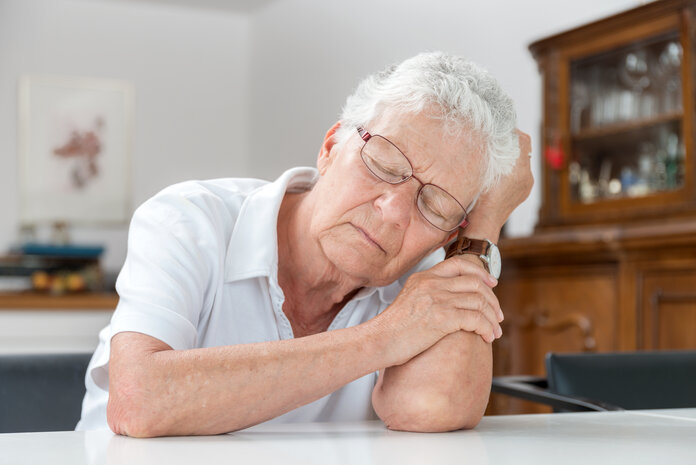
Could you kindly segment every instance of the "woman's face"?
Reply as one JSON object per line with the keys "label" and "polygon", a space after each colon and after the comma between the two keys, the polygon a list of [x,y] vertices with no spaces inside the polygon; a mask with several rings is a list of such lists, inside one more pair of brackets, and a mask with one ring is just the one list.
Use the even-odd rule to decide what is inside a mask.
{"label": "woman's face", "polygon": [[[315,209],[308,232],[319,244],[326,258],[341,272],[374,286],[389,284],[402,275],[428,254],[444,244],[451,235],[434,227],[422,216],[416,205],[416,196],[421,184],[414,178],[396,186],[380,180],[367,169],[359,154],[364,143],[357,133],[342,144],[336,145],[330,132],[323,145],[318,160],[318,166],[321,176],[310,195],[314,196]],[[482,153],[479,139],[464,131],[458,136],[448,135],[439,121],[422,114],[405,114],[387,110],[366,128],[371,134],[385,137],[399,148],[411,162],[415,176],[425,183],[432,183],[441,187],[457,199],[462,206],[468,206],[480,190]]]}

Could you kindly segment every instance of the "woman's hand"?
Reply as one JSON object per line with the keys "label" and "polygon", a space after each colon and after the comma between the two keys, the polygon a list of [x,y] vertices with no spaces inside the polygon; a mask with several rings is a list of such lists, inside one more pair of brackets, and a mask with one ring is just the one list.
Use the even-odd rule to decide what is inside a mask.
{"label": "woman's hand", "polygon": [[388,335],[388,342],[385,347],[390,353],[388,359],[393,361],[393,365],[399,365],[426,350],[448,334],[461,330],[478,334],[487,342],[491,342],[503,334],[499,323],[504,318],[498,301],[491,289],[498,283],[479,264],[473,263],[464,256],[457,256],[446,260],[428,270],[411,275],[402,290],[393,303],[374,320]]}
{"label": "woman's hand", "polygon": [[[484,237],[496,243],[500,231],[514,209],[528,197],[534,183],[530,162],[531,152],[531,141],[529,135],[518,130],[520,154],[517,159],[512,172],[501,179],[499,183],[480,197],[469,218],[470,225],[467,229],[467,236],[478,238]],[[475,235],[472,231],[476,231]]]}

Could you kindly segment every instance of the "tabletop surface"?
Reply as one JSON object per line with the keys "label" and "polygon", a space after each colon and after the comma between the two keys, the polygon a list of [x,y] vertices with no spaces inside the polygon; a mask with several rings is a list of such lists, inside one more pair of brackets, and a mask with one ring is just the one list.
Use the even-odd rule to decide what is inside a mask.
{"label": "tabletop surface", "polygon": [[473,430],[434,434],[407,433],[387,430],[381,422],[260,425],[243,431],[218,436],[139,439],[118,436],[106,431],[0,434],[0,464],[126,464],[131,465],[161,463],[169,465],[230,464],[319,464],[323,465],[416,464],[592,464],[696,464],[696,409],[657,410],[498,416],[484,417],[478,427]]}

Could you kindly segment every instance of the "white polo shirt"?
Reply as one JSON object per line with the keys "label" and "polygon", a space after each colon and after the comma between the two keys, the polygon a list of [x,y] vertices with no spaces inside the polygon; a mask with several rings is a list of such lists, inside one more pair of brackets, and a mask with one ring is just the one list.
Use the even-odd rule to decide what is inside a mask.
{"label": "white polo shirt", "polygon": [[[99,333],[99,345],[87,369],[86,380],[87,391],[83,403],[82,416],[76,430],[107,429],[106,408],[108,397],[108,366],[111,338],[119,332],[134,331],[152,336],[179,350],[290,339],[294,337],[290,323],[282,310],[284,295],[278,283],[277,222],[278,212],[285,193],[310,190],[319,175],[314,168],[294,168],[285,172],[274,182],[230,178],[205,181],[190,181],[168,187],[140,206],[133,216],[129,231],[127,257],[115,285],[120,298],[110,324]],[[309,422],[366,420],[377,418],[371,406],[371,393],[378,378],[375,372],[352,382],[329,395],[271,420],[275,422]],[[441,248],[400,279],[386,287],[361,289],[335,317],[328,331],[357,325],[374,317],[392,302],[410,273],[431,267],[445,257]]]}

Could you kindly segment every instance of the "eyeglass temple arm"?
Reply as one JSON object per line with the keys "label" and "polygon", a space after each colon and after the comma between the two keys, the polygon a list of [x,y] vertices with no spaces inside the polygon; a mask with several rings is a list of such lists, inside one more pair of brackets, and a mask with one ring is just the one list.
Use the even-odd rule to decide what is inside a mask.
{"label": "eyeglass temple arm", "polygon": [[477,202],[480,196],[480,192],[479,192],[465,210],[466,210],[467,217],[470,213],[471,213]]}
{"label": "eyeglass temple arm", "polygon": [[356,128],[359,135],[363,140],[364,141],[366,142],[373,136],[368,132],[361,126],[360,126]]}
{"label": "eyeglass temple arm", "polygon": [[468,218],[469,214],[471,213],[477,202],[480,196],[480,192],[479,192],[472,201],[465,209],[466,213],[464,220],[460,223],[458,227],[460,231],[460,233],[467,227],[469,223]]}

